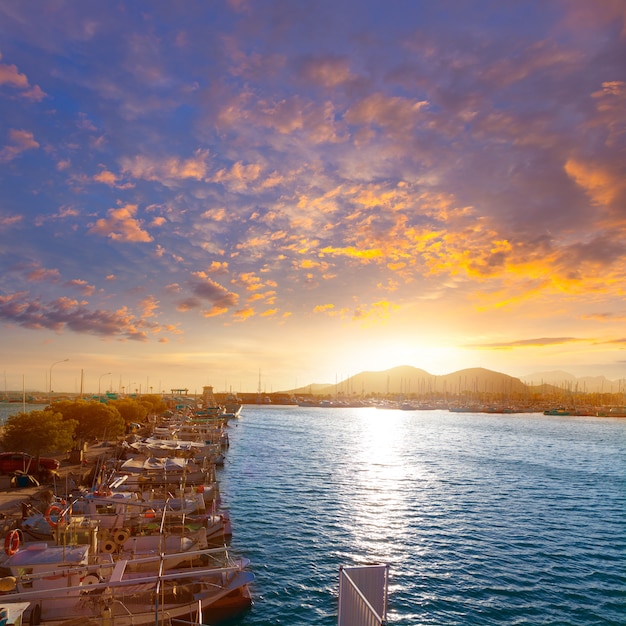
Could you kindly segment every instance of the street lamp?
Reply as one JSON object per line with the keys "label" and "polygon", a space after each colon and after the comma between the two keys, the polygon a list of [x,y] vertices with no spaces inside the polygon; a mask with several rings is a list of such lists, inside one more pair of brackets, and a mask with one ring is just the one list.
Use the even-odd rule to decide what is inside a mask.
{"label": "street lamp", "polygon": [[101,387],[100,385],[102,377],[103,377],[112,373],[110,372],[102,374],[99,378],[98,387],[98,397],[100,397],[100,391]]}
{"label": "street lamp", "polygon": [[60,363],[69,361],[69,357],[65,359],[61,360],[55,362],[51,364],[49,374],[49,396],[50,400],[48,401],[51,401],[52,395],[52,370],[54,366]]}

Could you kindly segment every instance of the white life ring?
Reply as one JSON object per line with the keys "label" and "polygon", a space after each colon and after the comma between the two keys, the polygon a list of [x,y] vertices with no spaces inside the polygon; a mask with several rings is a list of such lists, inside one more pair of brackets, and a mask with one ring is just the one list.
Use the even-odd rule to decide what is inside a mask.
{"label": "white life ring", "polygon": [[117,544],[111,539],[106,539],[101,545],[101,551],[108,554],[112,553],[116,550],[117,546]]}
{"label": "white life ring", "polygon": [[80,585],[83,586],[91,585],[101,583],[100,579],[97,575],[93,574],[88,574],[81,580]]}

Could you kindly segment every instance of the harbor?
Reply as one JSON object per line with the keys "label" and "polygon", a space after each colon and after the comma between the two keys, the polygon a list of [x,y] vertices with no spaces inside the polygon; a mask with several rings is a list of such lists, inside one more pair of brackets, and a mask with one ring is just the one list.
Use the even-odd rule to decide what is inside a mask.
{"label": "harbor", "polygon": [[144,424],[132,424],[131,434],[84,444],[57,459],[54,469],[34,466],[27,455],[10,454],[30,465],[0,477],[0,513],[4,539],[4,552],[0,561],[1,602],[24,605],[24,619],[32,626],[42,623],[62,626],[80,618],[90,624],[126,626],[186,623],[217,624],[247,611],[253,605],[249,587],[254,579],[246,556],[233,554],[229,546],[233,531],[228,512],[222,508],[218,472],[228,450],[228,420],[237,419],[241,406],[231,411],[213,401],[211,387],[206,387],[202,403],[178,407],[159,415],[151,415]]}
{"label": "harbor", "polygon": [[[337,622],[339,572],[381,563],[389,564],[388,623],[410,626],[416,623],[490,623],[537,622],[536,605],[545,621],[585,625],[589,623],[620,624],[625,607],[620,595],[626,581],[622,572],[625,558],[623,501],[625,420],[611,417],[548,415],[537,413],[499,414],[364,407],[323,409],[286,405],[245,405],[237,418],[227,420],[229,446],[218,474],[221,512],[228,514],[232,533],[227,543],[229,552],[255,577],[249,586],[252,606],[226,622],[230,626],[255,626],[261,623],[334,626]],[[79,465],[68,454],[60,459],[58,489],[81,471],[88,473],[114,450],[99,442],[88,446]],[[38,498],[50,485],[15,489],[3,475],[0,511],[20,518],[22,501],[41,509]],[[130,575],[138,579],[152,564],[139,540],[144,556],[135,555],[138,570],[128,571],[129,558],[116,571],[121,585]],[[118,551],[115,532],[100,538],[100,555],[112,560]],[[169,553],[163,561],[163,580],[182,571]],[[86,573],[95,597],[103,588],[100,575]],[[139,437],[145,445],[154,445],[162,427],[156,425],[151,436]],[[173,492],[179,508],[190,505],[182,494]],[[215,556],[215,546],[204,548],[204,560]],[[202,619],[211,624],[208,612]]]}

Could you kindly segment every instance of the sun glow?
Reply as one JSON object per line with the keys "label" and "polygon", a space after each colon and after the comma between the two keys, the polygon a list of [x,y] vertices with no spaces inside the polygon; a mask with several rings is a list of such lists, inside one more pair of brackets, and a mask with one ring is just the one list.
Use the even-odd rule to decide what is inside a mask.
{"label": "sun glow", "polygon": [[408,365],[423,369],[432,374],[445,374],[464,367],[465,357],[459,349],[453,346],[441,346],[398,341],[373,341],[364,346],[359,346],[352,350],[351,359],[351,372],[372,371],[380,371],[404,365]]}

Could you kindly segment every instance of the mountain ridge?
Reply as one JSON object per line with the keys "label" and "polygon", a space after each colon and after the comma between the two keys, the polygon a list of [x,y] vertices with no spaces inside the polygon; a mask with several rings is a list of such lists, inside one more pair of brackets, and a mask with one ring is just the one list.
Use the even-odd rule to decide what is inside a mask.
{"label": "mountain ridge", "polygon": [[623,380],[612,381],[603,376],[589,377],[577,377],[567,372],[558,370],[531,374],[518,377],[480,367],[467,368],[440,375],[432,374],[423,369],[407,365],[402,365],[379,371],[364,371],[333,384],[315,383],[283,392],[297,395],[310,394],[315,395],[418,394],[441,392],[453,393],[479,392],[498,393],[522,393],[536,387],[549,386],[584,393],[617,393],[626,390],[626,385]]}

